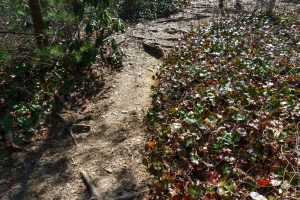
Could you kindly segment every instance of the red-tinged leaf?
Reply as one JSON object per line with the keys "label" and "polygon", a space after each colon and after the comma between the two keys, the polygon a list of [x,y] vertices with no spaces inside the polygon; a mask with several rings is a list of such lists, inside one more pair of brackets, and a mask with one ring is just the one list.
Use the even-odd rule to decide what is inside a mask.
{"label": "red-tinged leaf", "polygon": [[171,200],[181,200],[182,198],[178,195],[177,194],[173,196],[172,195]]}
{"label": "red-tinged leaf", "polygon": [[208,174],[207,181],[213,185],[215,185],[217,183],[220,176],[218,173],[219,172],[214,171],[212,172],[211,172]]}
{"label": "red-tinged leaf", "polygon": [[173,178],[170,173],[164,173],[162,176],[163,179],[168,180],[173,180]]}
{"label": "red-tinged leaf", "polygon": [[173,184],[176,189],[179,190],[183,190],[184,189],[184,185],[183,184],[179,182],[176,182]]}
{"label": "red-tinged leaf", "polygon": [[149,143],[148,141],[148,145],[150,149],[154,149],[154,148],[156,144],[154,141],[150,141]]}
{"label": "red-tinged leaf", "polygon": [[272,181],[267,179],[263,179],[255,184],[257,185],[255,186],[261,187],[268,186],[271,182]]}
{"label": "red-tinged leaf", "polygon": [[206,79],[206,84],[210,86],[211,85],[218,85],[218,81],[216,80],[208,79],[207,81]]}
{"label": "red-tinged leaf", "polygon": [[187,194],[188,195],[186,195],[181,199],[184,200],[192,200],[196,199],[191,196]]}
{"label": "red-tinged leaf", "polygon": [[210,194],[205,195],[204,200],[219,200],[220,199],[218,195],[209,193]]}

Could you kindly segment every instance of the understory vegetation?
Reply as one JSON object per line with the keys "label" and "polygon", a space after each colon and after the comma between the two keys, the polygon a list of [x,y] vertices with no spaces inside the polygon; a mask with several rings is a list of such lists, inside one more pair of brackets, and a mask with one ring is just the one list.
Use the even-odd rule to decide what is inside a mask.
{"label": "understory vegetation", "polygon": [[181,10],[182,10],[183,7],[189,3],[189,0],[125,0],[120,8],[120,16],[125,19],[133,20],[144,19],[155,19],[161,17],[165,17],[175,13]]}
{"label": "understory vegetation", "polygon": [[[36,1],[0,1],[1,18],[0,27],[1,31],[0,59],[0,130],[1,148],[20,146],[30,135],[39,134],[39,130],[43,128],[48,124],[55,124],[55,108],[58,103],[63,103],[69,96],[70,92],[76,90],[76,77],[81,76],[96,60],[104,66],[113,66],[117,68],[123,66],[121,61],[123,54],[114,40],[110,37],[113,33],[122,31],[124,26],[121,20],[116,17],[116,11],[109,1],[78,1],[66,2],[51,0],[36,4]],[[9,152],[5,150],[0,152],[0,158]]]}
{"label": "understory vegetation", "polygon": [[[103,1],[90,0],[60,1],[56,0],[42,1],[29,1],[17,0],[11,1],[1,0],[0,5],[0,31],[0,146],[0,157],[8,155],[7,147],[20,147],[29,138],[34,135],[38,135],[40,130],[57,123],[58,105],[62,106],[70,97],[70,93],[75,91],[80,94],[78,85],[87,83],[79,83],[78,78],[85,74],[92,74],[90,66],[96,62],[102,66],[110,66],[115,69],[121,69],[124,54],[112,37],[114,33],[123,31],[125,26],[120,17],[125,13],[132,16],[131,20],[142,19],[150,19],[168,15],[180,9],[185,0],[136,1],[103,0]],[[72,102],[77,102],[78,97],[73,97]]]}
{"label": "understory vegetation", "polygon": [[257,200],[296,199],[300,196],[299,179],[299,143],[300,97],[300,25],[296,15],[288,14],[279,11],[270,17],[263,15],[254,16],[247,15],[227,17],[216,19],[205,28],[196,28],[186,35],[183,43],[166,58],[158,76],[159,84],[153,97],[153,106],[149,112],[147,118],[149,133],[149,139],[146,147],[147,153],[145,161],[152,175],[153,199],[252,199]]}

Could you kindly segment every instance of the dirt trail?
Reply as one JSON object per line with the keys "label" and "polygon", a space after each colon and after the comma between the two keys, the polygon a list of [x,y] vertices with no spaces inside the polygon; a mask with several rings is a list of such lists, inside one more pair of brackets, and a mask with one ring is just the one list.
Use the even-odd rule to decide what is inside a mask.
{"label": "dirt trail", "polygon": [[[171,17],[145,23],[140,23],[128,28],[125,34],[116,36],[117,41],[122,42],[122,48],[126,54],[124,65],[124,69],[114,77],[113,86],[108,98],[102,102],[98,102],[102,107],[107,107],[107,111],[102,114],[95,122],[94,127],[95,133],[81,145],[73,155],[74,159],[84,167],[96,181],[97,186],[103,199],[112,199],[122,196],[126,199],[141,199],[142,195],[134,195],[147,188],[147,180],[149,177],[145,167],[142,163],[142,154],[145,143],[145,132],[143,122],[144,117],[151,103],[151,86],[155,83],[151,76],[155,75],[156,69],[161,61],[146,53],[142,44],[154,44],[165,51],[176,45],[183,33],[189,30],[191,25],[196,25],[199,19],[207,17],[203,12],[203,5],[197,2],[201,1],[194,1],[192,6],[177,14]],[[79,187],[75,185],[70,187],[73,189]],[[85,158],[89,155],[89,159]]]}
{"label": "dirt trail", "polygon": [[[199,20],[207,18],[210,14],[206,12],[210,1],[194,0],[191,6],[179,13],[167,18],[137,24],[128,28],[126,33],[116,36],[117,41],[122,42],[122,47],[127,55],[124,63],[124,67],[121,71],[110,78],[106,78],[107,82],[105,87],[108,91],[103,95],[97,95],[86,104],[85,109],[81,114],[88,113],[92,114],[92,120],[83,122],[93,127],[88,134],[77,135],[78,147],[67,145],[71,142],[52,141],[45,146],[30,147],[35,151],[33,156],[21,161],[21,167],[7,171],[0,167],[0,172],[4,174],[0,182],[0,199],[84,199],[88,199],[88,194],[79,174],[81,168],[87,171],[97,186],[102,199],[141,199],[144,194],[139,192],[146,190],[149,176],[142,162],[142,154],[145,143],[145,134],[143,119],[151,103],[151,87],[154,83],[152,78],[160,61],[144,51],[143,44],[154,44],[166,52],[177,44],[183,33],[188,31],[191,26],[197,25]],[[16,160],[23,156],[17,153]],[[17,177],[13,181],[11,177]]]}

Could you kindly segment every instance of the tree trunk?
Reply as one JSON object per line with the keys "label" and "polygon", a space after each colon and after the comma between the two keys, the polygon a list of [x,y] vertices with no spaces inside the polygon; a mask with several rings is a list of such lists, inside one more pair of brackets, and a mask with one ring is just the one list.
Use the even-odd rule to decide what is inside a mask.
{"label": "tree trunk", "polygon": [[224,0],[219,0],[219,7],[222,11],[224,8]]}
{"label": "tree trunk", "polygon": [[269,0],[268,5],[267,3],[266,13],[267,15],[271,15],[274,9],[276,4],[276,0]]}
{"label": "tree trunk", "polygon": [[34,28],[35,37],[36,37],[37,46],[40,48],[46,47],[48,44],[48,39],[44,32],[45,27],[44,22],[42,16],[40,4],[40,0],[28,0],[28,2],[31,14],[33,24]]}
{"label": "tree trunk", "polygon": [[258,11],[259,7],[261,4],[260,0],[257,0],[253,11],[252,13],[253,15]]}
{"label": "tree trunk", "polygon": [[242,11],[243,9],[243,7],[241,3],[241,0],[236,0],[235,9],[238,11]]}

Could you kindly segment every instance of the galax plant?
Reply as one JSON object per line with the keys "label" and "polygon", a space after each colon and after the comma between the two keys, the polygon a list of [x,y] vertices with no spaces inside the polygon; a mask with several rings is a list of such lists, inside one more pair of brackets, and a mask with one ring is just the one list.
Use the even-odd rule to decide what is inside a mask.
{"label": "galax plant", "polygon": [[296,199],[300,196],[299,179],[299,146],[300,94],[300,25],[296,15],[278,12],[271,16],[260,15],[256,16],[250,15],[235,16],[217,19],[204,28],[196,28],[186,36],[183,43],[166,58],[158,76],[159,85],[157,86],[152,108],[148,114],[149,141],[146,147],[147,153],[145,162],[153,176],[152,180],[154,191],[152,195],[153,199],[252,199],[256,200],[275,199]]}

